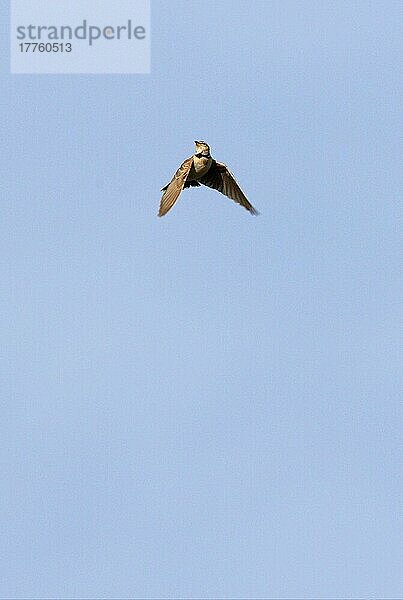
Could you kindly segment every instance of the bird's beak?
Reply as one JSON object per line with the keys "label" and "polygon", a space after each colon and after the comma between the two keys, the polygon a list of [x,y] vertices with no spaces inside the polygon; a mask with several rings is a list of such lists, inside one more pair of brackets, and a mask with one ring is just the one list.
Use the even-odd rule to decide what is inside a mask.
{"label": "bird's beak", "polygon": [[196,141],[193,143],[197,144],[200,142]]}

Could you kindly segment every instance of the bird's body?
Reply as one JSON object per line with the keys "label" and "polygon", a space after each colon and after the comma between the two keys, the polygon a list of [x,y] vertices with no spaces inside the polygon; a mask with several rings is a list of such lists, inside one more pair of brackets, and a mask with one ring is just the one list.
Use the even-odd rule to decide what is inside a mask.
{"label": "bird's body", "polygon": [[193,164],[191,170],[189,174],[188,179],[192,180],[193,179],[199,179],[208,172],[211,166],[212,162],[212,158],[204,156],[199,157],[195,155],[193,157]]}
{"label": "bird's body", "polygon": [[235,201],[244,207],[252,214],[259,214],[249,202],[237,183],[234,177],[225,165],[214,160],[211,156],[209,145],[202,141],[196,141],[196,151],[194,155],[184,161],[175,174],[169,184],[162,188],[163,194],[160,205],[159,216],[165,215],[173,206],[184,188],[200,186],[202,184],[217,190]]}

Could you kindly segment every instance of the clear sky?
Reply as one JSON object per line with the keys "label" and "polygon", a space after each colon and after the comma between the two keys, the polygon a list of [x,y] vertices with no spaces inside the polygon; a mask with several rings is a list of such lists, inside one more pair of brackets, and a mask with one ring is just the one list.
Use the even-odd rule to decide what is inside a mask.
{"label": "clear sky", "polygon": [[[0,503],[2,560],[0,590],[1,598],[193,598],[394,598],[403,596],[398,530],[400,395],[398,348],[400,303],[399,166],[399,69],[402,23],[402,2],[169,1],[152,0],[152,73],[148,75],[9,75],[7,2],[2,2],[0,99],[2,156],[0,163],[1,490]],[[207,187],[188,190],[164,219],[156,218],[161,188],[192,150],[195,138],[209,141],[215,158],[228,164],[260,214],[257,218]]]}

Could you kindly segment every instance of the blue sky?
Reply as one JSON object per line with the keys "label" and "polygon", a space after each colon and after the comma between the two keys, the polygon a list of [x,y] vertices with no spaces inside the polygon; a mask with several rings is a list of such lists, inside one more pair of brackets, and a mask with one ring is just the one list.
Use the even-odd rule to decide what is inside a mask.
{"label": "blue sky", "polygon": [[[0,257],[1,397],[1,520],[2,570],[0,598],[158,598],[305,598],[401,598],[403,591],[399,550],[399,434],[401,428],[399,342],[401,237],[399,227],[401,190],[399,133],[402,6],[399,2],[156,1],[152,1],[152,73],[148,75],[9,75],[8,13],[3,2],[0,98],[1,182]],[[193,139],[207,139],[216,158],[228,164],[260,214],[257,218],[207,187],[186,191],[170,214],[158,220],[159,190],[193,149]]]}

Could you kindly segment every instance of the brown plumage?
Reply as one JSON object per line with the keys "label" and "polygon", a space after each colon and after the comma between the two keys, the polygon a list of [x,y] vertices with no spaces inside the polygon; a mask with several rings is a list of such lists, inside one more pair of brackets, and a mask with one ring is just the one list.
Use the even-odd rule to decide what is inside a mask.
{"label": "brown plumage", "polygon": [[191,168],[193,163],[193,156],[184,161],[175,174],[169,184],[164,187],[161,191],[165,191],[161,199],[160,207],[158,216],[163,216],[170,210],[175,203],[184,187]]}
{"label": "brown plumage", "polygon": [[173,177],[170,183],[162,189],[163,193],[158,216],[164,216],[173,206],[184,188],[202,184],[212,188],[222,193],[242,206],[252,214],[257,215],[258,213],[248,200],[236,181],[234,177],[225,164],[217,162],[211,157],[209,145],[204,142],[195,142],[196,146],[196,151],[194,155],[184,161]]}

